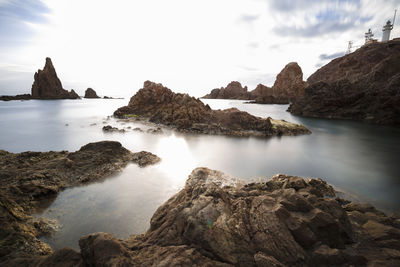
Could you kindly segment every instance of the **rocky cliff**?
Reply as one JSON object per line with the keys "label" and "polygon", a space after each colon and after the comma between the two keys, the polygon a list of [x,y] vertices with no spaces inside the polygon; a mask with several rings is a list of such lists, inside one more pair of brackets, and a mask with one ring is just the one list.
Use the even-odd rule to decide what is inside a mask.
{"label": "rocky cliff", "polygon": [[400,220],[395,217],[388,217],[370,205],[353,203],[336,197],[333,188],[321,179],[302,178],[294,176],[277,175],[268,180],[261,182],[247,184],[223,173],[205,168],[197,168],[190,175],[184,188],[156,210],[150,222],[150,227],[146,233],[123,240],[106,233],[96,233],[84,236],[79,241],[80,253],[68,248],[59,250],[49,256],[40,257],[30,254],[25,257],[7,259],[1,263],[8,266],[88,266],[329,266],[400,266]]}
{"label": "rocky cliff", "polygon": [[61,82],[57,76],[55,69],[50,58],[46,58],[45,66],[43,70],[39,70],[35,73],[34,78],[34,82],[32,86],[31,92],[32,98],[37,99],[78,99],[80,98],[77,93],[73,89],[69,92],[62,88]]}
{"label": "rocky cliff", "polygon": [[313,117],[347,119],[351,119],[364,121],[387,125],[400,126],[400,40],[383,43],[373,43],[363,46],[352,53],[333,60],[310,76],[307,81],[309,85],[305,90],[304,96],[290,106],[289,111],[294,114]]}
{"label": "rocky cliff", "polygon": [[85,92],[84,98],[101,98],[97,95],[96,91],[91,88],[87,88]]}
{"label": "rocky cliff", "polygon": [[214,89],[208,94],[202,97],[202,98],[209,99],[239,99],[246,100],[251,99],[250,94],[247,90],[247,86],[243,87],[242,87],[241,83],[236,81],[232,81],[232,82],[228,84],[225,88],[223,86],[219,89]]}
{"label": "rocky cliff", "polygon": [[235,108],[224,110],[213,110],[207,105],[200,100],[185,94],[177,94],[160,84],[146,81],[143,86],[130,100],[128,106],[122,107],[115,111],[114,115],[118,117],[128,117],[134,115],[136,119],[140,118],[147,119],[151,122],[158,123],[173,127],[181,131],[187,132],[211,134],[220,134],[238,136],[260,136],[285,135],[306,134],[311,132],[303,126],[286,122],[280,123],[269,118],[264,119],[250,115]]}

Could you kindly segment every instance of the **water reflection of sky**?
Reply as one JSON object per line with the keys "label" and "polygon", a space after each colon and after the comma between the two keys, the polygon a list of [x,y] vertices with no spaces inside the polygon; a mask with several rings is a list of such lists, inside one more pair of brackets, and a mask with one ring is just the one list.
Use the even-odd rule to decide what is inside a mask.
{"label": "water reflection of sky", "polygon": [[84,100],[0,102],[0,149],[16,152],[31,150],[43,151],[52,150],[66,150],[73,151],[90,142],[105,140],[116,140],[132,151],[146,150],[156,154],[163,159],[159,164],[144,169],[130,164],[122,173],[102,182],[63,191],[42,215],[57,219],[64,227],[48,242],[57,248],[67,245],[76,248],[79,237],[85,234],[98,231],[110,232],[119,237],[126,237],[130,234],[141,233],[147,229],[152,214],[166,200],[183,187],[188,175],[196,167],[204,166],[222,171],[244,179],[252,180],[281,173],[310,177],[321,177],[337,187],[354,194],[388,211],[393,210],[400,211],[400,185],[398,157],[400,153],[400,130],[387,127],[380,127],[357,122],[296,117],[286,111],[287,105],[266,105],[248,104],[235,100],[203,100],[213,108],[222,108],[236,107],[258,116],[275,118],[304,124],[313,131],[312,135],[300,136],[276,137],[264,139],[184,134],[166,130],[160,135],[137,132],[127,129],[126,133],[103,133],[101,129],[106,123],[119,127],[140,127],[146,130],[149,126],[136,123],[128,124],[108,117],[118,107],[125,105],[129,100]]}

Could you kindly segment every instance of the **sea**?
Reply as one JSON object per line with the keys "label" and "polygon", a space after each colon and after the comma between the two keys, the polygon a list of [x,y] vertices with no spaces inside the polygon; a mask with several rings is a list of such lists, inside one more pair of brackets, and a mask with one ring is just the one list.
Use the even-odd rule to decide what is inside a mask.
{"label": "sea", "polygon": [[[153,126],[136,122],[128,123],[112,117],[114,110],[127,104],[130,99],[84,99],[80,100],[37,100],[0,102],[0,148],[11,152],[63,150],[75,151],[87,143],[105,140],[116,140],[133,152],[145,150],[154,153],[162,159],[159,164],[143,168],[131,163],[121,172],[109,177],[103,181],[64,190],[56,198],[49,201],[34,216],[55,219],[61,227],[51,236],[41,238],[54,249],[68,247],[79,249],[78,242],[80,237],[95,232],[108,232],[119,238],[126,238],[133,234],[143,233],[148,229],[152,215],[159,206],[184,187],[188,175],[197,167],[206,167],[218,170],[247,181],[265,181],[275,174],[285,174],[306,177],[317,177],[325,180],[344,195],[356,201],[371,203],[388,214],[393,212],[400,213],[400,129],[352,121],[319,119],[294,116],[287,112],[288,105],[272,105],[248,104],[240,100],[201,100],[214,109],[237,108],[259,117],[270,117],[303,124],[312,131],[311,135],[258,138],[244,138],[180,133],[170,129],[164,129],[162,134],[146,133],[147,129]],[[104,124],[126,129],[125,133],[108,133],[101,131]],[[144,132],[132,131],[139,126]]]}

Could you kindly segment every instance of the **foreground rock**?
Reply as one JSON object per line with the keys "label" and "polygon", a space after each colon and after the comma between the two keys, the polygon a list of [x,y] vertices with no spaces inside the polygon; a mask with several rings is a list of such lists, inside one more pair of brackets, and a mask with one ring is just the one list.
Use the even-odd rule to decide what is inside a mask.
{"label": "foreground rock", "polygon": [[335,192],[332,187],[320,179],[305,179],[294,176],[277,175],[265,182],[246,184],[222,173],[205,168],[197,168],[191,173],[184,188],[159,208],[152,217],[149,230],[141,235],[134,235],[124,241],[106,233],[96,233],[82,237],[79,242],[81,253],[68,249],[62,249],[47,257],[31,257],[5,262],[14,266],[72,264],[86,266],[368,266],[400,266],[400,222],[397,218],[388,217],[371,206],[356,204],[340,199],[334,199]]}
{"label": "foreground rock", "polygon": [[222,87],[219,89],[214,89],[208,94],[202,97],[202,98],[209,99],[236,99],[247,100],[251,99],[250,93],[247,90],[247,86],[243,87],[242,87],[241,83],[236,81],[233,81],[226,86],[228,87]]}
{"label": "foreground rock", "polygon": [[87,88],[85,92],[84,98],[101,98],[97,95],[96,91],[91,88]]}
{"label": "foreground rock", "polygon": [[289,107],[289,111],[293,114],[314,117],[358,120],[400,127],[400,40],[394,40],[386,43],[373,43],[363,46],[352,53],[333,60],[309,77],[308,82],[309,86],[305,90],[304,96]]}
{"label": "foreground rock", "polygon": [[55,227],[53,222],[44,219],[34,220],[30,215],[41,202],[53,198],[62,190],[68,187],[80,185],[100,180],[120,170],[130,162],[136,162],[141,166],[143,166],[157,162],[158,157],[148,152],[133,153],[122,147],[120,143],[109,141],[102,142],[91,143],[84,146],[78,151],[70,153],[66,151],[56,152],[26,152],[15,154],[0,150],[0,244],[0,262],[9,258],[48,254],[52,252],[49,246],[36,238],[42,235],[47,234]]}
{"label": "foreground rock", "polygon": [[122,107],[114,112],[114,116],[135,119],[142,118],[154,123],[158,123],[173,127],[181,131],[185,132],[209,134],[219,134],[235,136],[256,136],[263,137],[277,135],[286,135],[307,134],[311,133],[307,128],[301,125],[286,122],[285,127],[270,118],[259,118],[233,108],[222,110],[213,110],[198,99],[185,94],[177,94],[160,84],[146,81],[143,88],[138,91],[130,100],[128,106]]}
{"label": "foreground rock", "polygon": [[46,58],[45,66],[43,70],[39,70],[35,73],[34,78],[34,82],[32,86],[31,92],[32,98],[37,99],[78,99],[80,98],[74,90],[68,91],[62,88],[61,82],[57,76],[55,69],[50,58]]}

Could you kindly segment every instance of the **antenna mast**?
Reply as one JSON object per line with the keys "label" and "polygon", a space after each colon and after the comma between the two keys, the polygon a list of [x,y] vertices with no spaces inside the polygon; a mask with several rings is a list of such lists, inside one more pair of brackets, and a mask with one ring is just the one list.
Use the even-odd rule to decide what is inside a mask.
{"label": "antenna mast", "polygon": [[395,11],[393,21],[393,25],[394,27],[396,15],[397,11],[397,9],[395,9]]}

